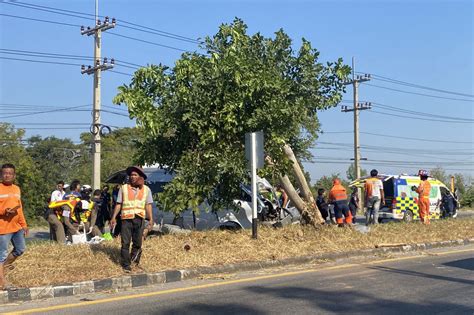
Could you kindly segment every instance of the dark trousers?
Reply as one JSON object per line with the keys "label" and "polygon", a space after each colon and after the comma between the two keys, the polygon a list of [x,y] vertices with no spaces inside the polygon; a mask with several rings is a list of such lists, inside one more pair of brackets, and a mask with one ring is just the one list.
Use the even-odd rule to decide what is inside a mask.
{"label": "dark trousers", "polygon": [[334,208],[336,219],[339,219],[343,217],[343,214],[346,218],[348,216],[350,212],[349,208],[347,204],[347,200],[340,200],[335,202],[334,203]]}
{"label": "dark trousers", "polygon": [[355,204],[351,203],[350,202],[349,207],[350,211],[352,215],[352,222],[354,223],[356,222],[356,218],[357,208]]}
{"label": "dark trousers", "polygon": [[[141,253],[142,239],[143,231],[145,224],[145,220],[139,217],[135,217],[134,219],[128,219],[122,220],[121,235],[121,263],[122,267],[130,267],[132,260],[138,264],[140,259]],[[130,254],[130,245],[132,242],[132,249]]]}

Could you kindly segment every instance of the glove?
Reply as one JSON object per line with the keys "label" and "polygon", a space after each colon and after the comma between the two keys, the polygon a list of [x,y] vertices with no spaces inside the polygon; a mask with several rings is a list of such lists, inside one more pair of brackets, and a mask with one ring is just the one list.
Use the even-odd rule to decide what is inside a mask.
{"label": "glove", "polygon": [[412,186],[411,189],[412,191],[416,191],[416,186]]}

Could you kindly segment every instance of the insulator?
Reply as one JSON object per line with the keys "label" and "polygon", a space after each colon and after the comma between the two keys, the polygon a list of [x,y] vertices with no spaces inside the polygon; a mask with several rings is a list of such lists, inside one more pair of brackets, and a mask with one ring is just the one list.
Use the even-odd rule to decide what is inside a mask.
{"label": "insulator", "polygon": [[103,62],[105,64],[107,64],[108,60],[107,57],[104,57]]}
{"label": "insulator", "polygon": [[111,63],[113,66],[115,62],[114,58],[111,58]]}
{"label": "insulator", "polygon": [[81,70],[85,70],[85,65],[81,65]]}
{"label": "insulator", "polygon": [[83,26],[81,26],[81,31],[82,33],[85,29],[85,27]]}

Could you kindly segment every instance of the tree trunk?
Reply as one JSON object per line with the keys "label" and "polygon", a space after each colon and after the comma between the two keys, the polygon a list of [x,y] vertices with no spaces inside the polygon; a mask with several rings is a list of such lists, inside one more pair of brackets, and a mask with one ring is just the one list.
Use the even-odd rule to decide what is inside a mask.
{"label": "tree trunk", "polygon": [[316,222],[308,209],[308,207],[304,200],[299,196],[291,182],[288,177],[289,176],[283,175],[285,176],[280,176],[280,181],[288,196],[295,206],[300,213],[301,214],[303,223],[307,224],[316,225]]}
{"label": "tree trunk", "polygon": [[322,217],[320,212],[317,206],[308,184],[299,164],[290,146],[286,144],[284,147],[284,151],[287,156],[292,162],[294,174],[300,188],[303,198],[306,203],[306,211],[308,211],[311,218],[314,223],[308,222],[314,224],[323,224],[324,220]]}

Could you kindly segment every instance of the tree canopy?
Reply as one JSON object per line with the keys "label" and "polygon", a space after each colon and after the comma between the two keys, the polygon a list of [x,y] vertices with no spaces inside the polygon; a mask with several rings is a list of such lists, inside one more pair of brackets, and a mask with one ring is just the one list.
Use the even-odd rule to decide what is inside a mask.
{"label": "tree canopy", "polygon": [[206,198],[214,207],[229,204],[239,189],[239,184],[247,179],[246,163],[244,156],[244,135],[248,132],[263,130],[265,137],[265,151],[275,162],[276,169],[283,174],[288,168],[288,162],[282,151],[283,144],[289,144],[299,158],[309,156],[308,149],[317,137],[319,126],[317,111],[335,106],[341,99],[344,87],[343,82],[351,70],[340,60],[323,64],[319,62],[319,53],[305,38],[297,51],[293,49],[292,41],[283,30],[276,31],[274,38],[267,38],[258,33],[251,35],[247,34],[247,27],[241,19],[235,19],[233,23],[221,25],[216,35],[206,38],[202,47],[207,54],[184,53],[172,69],[162,65],[151,65],[136,72],[130,84],[121,86],[113,102],[127,105],[130,113],[146,136],[140,144],[140,162],[145,163],[160,163],[177,171],[177,175],[160,197],[161,205],[176,212],[190,207],[195,209]]}

